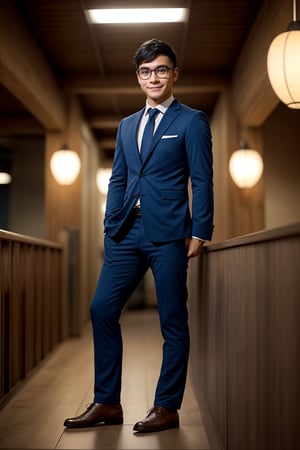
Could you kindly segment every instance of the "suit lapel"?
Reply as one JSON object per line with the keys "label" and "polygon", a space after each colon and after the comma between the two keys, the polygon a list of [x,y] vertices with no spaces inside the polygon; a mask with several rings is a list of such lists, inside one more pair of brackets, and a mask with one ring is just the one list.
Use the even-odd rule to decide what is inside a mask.
{"label": "suit lapel", "polygon": [[152,144],[149,150],[147,155],[144,156],[144,161],[143,166],[146,166],[145,165],[151,156],[161,138],[174,120],[178,116],[180,108],[180,103],[176,100],[174,100],[174,101],[167,110],[162,119],[153,137]]}
{"label": "suit lapel", "polygon": [[142,164],[138,147],[137,139],[138,131],[139,124],[141,119],[144,112],[144,107],[143,109],[139,111],[134,115],[133,120],[131,124],[131,128],[129,131],[130,141],[133,142],[129,145],[129,149],[133,149],[133,157],[140,163],[138,164]]}

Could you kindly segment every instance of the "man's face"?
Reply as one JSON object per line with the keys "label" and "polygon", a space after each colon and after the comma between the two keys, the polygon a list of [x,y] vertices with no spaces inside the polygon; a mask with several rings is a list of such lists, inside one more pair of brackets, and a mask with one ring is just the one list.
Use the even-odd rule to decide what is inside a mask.
{"label": "man's face", "polygon": [[159,104],[166,100],[172,94],[173,84],[177,79],[179,74],[178,68],[173,68],[172,62],[166,55],[160,55],[150,62],[142,62],[138,68],[141,72],[143,68],[153,70],[161,67],[163,68],[167,68],[166,74],[161,79],[159,76],[160,73],[158,69],[158,75],[154,70],[148,79],[143,79],[141,74],[137,73],[138,82],[142,90],[145,94],[150,105],[154,107]]}

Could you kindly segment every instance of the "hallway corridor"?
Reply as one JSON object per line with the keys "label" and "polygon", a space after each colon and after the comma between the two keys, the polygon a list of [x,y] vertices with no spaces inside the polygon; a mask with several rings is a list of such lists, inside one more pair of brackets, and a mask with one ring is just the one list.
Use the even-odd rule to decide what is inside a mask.
{"label": "hallway corridor", "polygon": [[135,434],[132,430],[134,423],[144,417],[152,402],[161,359],[161,340],[157,312],[151,309],[140,311],[126,311],[122,317],[124,344],[124,356],[122,402],[124,413],[124,425],[98,427],[75,430],[70,430],[63,427],[64,419],[81,413],[93,398],[93,354],[91,330],[89,324],[80,338],[73,338],[59,345],[19,391],[12,398],[0,412],[0,449],[14,449],[132,449],[193,449],[202,450],[210,448],[198,406],[190,382],[188,382],[184,400],[180,414],[180,428],[157,433]]}

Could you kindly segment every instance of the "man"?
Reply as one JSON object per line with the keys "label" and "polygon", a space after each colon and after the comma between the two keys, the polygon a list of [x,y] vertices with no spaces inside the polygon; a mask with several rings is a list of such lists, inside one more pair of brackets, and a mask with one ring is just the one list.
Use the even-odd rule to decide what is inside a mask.
{"label": "man", "polygon": [[[152,270],[156,289],[157,303],[162,335],[164,339],[162,365],[157,385],[153,406],[145,419],[136,423],[133,429],[138,432],[153,432],[179,427],[179,411],[182,402],[186,380],[189,349],[189,338],[186,279],[189,258],[199,255],[204,241],[212,238],[213,205],[211,133],[205,114],[179,103],[172,94],[173,84],[177,81],[179,73],[176,62],[176,55],[170,45],[157,39],[153,39],[142,44],[134,56],[138,83],[146,96],[146,105],[144,109],[122,120],[118,130],[112,174],[109,185],[105,218],[105,258],[91,307],[91,315],[94,337],[95,367],[95,389],[94,402],[78,417],[66,419],[65,426],[73,428],[106,424],[123,424],[123,411],[120,403],[122,358],[122,341],[119,320],[122,309],[148,269]],[[190,214],[188,183],[191,179],[192,202]],[[149,138],[149,125],[154,121],[154,130]]]}

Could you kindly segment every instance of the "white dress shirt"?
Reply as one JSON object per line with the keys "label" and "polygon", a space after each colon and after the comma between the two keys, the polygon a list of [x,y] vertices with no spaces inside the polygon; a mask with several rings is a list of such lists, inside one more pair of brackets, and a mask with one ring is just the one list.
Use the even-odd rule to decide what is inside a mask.
{"label": "white dress shirt", "polygon": [[[172,103],[174,99],[174,95],[171,95],[168,99],[163,102],[154,108],[160,111],[155,117],[154,134],[164,114],[168,108]],[[139,151],[140,151],[143,134],[149,116],[148,113],[150,108],[151,110],[151,106],[146,102],[145,110],[140,122],[138,132],[137,139]]]}

